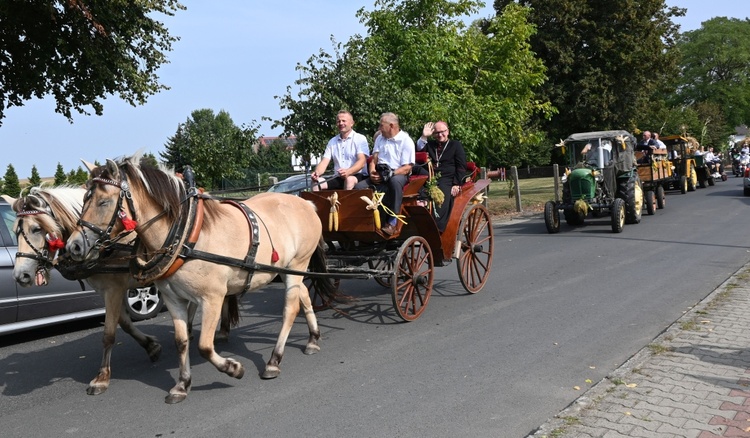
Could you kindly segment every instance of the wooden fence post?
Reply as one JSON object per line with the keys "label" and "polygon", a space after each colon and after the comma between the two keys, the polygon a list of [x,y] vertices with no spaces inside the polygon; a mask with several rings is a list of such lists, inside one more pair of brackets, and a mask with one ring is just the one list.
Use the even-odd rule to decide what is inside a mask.
{"label": "wooden fence post", "polygon": [[[483,202],[484,207],[488,208],[489,184],[483,191],[484,191],[484,195]],[[481,166],[480,171],[480,179],[483,179],[482,180],[487,178],[487,168]]]}
{"label": "wooden fence post", "polygon": [[559,168],[558,164],[553,164],[553,169],[554,191],[554,198],[556,203],[560,203],[559,186]]}
{"label": "wooden fence post", "polygon": [[518,173],[517,166],[511,166],[511,177],[513,182],[515,193],[516,212],[522,212],[521,203],[521,196],[520,189],[518,181]]}

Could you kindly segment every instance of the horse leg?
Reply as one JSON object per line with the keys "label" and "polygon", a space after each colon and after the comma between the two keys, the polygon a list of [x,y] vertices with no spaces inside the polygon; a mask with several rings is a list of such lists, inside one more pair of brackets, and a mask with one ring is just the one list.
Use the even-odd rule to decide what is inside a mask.
{"label": "horse leg", "polygon": [[197,312],[198,306],[195,302],[190,301],[188,303],[187,314],[188,312],[187,323],[187,327],[188,335],[191,340],[193,339],[193,324],[194,318]]}
{"label": "horse leg", "polygon": [[[287,287],[285,297],[285,304],[283,312],[283,321],[281,330],[271,356],[261,377],[264,379],[272,379],[278,377],[280,373],[279,366],[283,356],[285,345],[292,327],[294,320],[299,313],[300,301],[299,295],[301,291],[300,286],[303,280],[298,276],[286,275],[285,282]],[[293,276],[297,279],[292,279]]]}
{"label": "horse leg", "polygon": [[225,358],[215,352],[214,345],[214,338],[215,332],[220,316],[223,298],[208,297],[203,299],[202,310],[203,314],[202,321],[202,328],[199,340],[199,351],[202,357],[210,362],[221,372],[238,379],[242,378],[244,374],[244,369],[241,363],[231,358]]}
{"label": "horse leg", "polygon": [[227,342],[229,337],[230,327],[229,312],[229,308],[228,295],[224,300],[221,311],[221,318],[219,326],[219,331],[215,333],[214,342]]}
{"label": "horse leg", "polygon": [[311,355],[320,351],[319,341],[321,337],[316,315],[313,309],[309,291],[301,280],[300,285],[301,291],[299,295],[300,301],[309,330],[309,338],[303,354]]}
{"label": "horse leg", "polygon": [[119,321],[120,327],[136,341],[139,345],[145,349],[151,362],[155,362],[159,359],[162,349],[160,344],[155,336],[147,335],[138,329],[133,323],[127,310],[124,307],[121,312]]}
{"label": "horse leg", "polygon": [[173,319],[175,334],[175,344],[178,355],[179,365],[179,373],[176,385],[169,391],[169,395],[165,398],[165,402],[169,404],[177,403],[182,401],[186,398],[191,386],[191,380],[189,354],[188,316],[188,304],[186,300],[173,299],[170,294],[164,294],[165,301],[168,303],[168,308]]}
{"label": "horse leg", "polygon": [[111,355],[115,340],[117,326],[123,305],[124,295],[124,291],[119,293],[111,293],[103,292],[105,303],[105,321],[103,339],[103,353],[99,371],[96,377],[90,382],[86,392],[90,395],[98,395],[104,393],[108,388],[110,381],[111,374],[110,367]]}

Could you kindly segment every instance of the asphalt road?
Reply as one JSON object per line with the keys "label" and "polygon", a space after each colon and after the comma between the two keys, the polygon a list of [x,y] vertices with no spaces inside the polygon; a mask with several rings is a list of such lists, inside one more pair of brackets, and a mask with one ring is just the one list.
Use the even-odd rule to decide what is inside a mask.
{"label": "asphalt road", "polygon": [[561,233],[549,236],[540,217],[495,224],[495,253],[492,278],[481,293],[468,296],[460,286],[454,265],[437,268],[434,294],[422,318],[412,323],[400,323],[392,309],[390,295],[373,281],[351,280],[342,282],[342,288],[359,299],[354,304],[318,313],[323,334],[322,351],[314,356],[302,355],[307,329],[301,317],[292,331],[278,380],[264,381],[259,378],[280,328],[281,294],[278,285],[244,297],[242,324],[218,350],[243,362],[246,372],[241,381],[219,373],[191,348],[193,387],[187,401],[174,406],[162,402],[176,375],[176,356],[168,313],[138,326],[161,339],[164,349],[161,360],[152,364],[135,342],[120,331],[113,357],[113,379],[109,390],[101,396],[86,396],[86,385],[97,371],[101,352],[101,323],[59,327],[0,339],[0,433],[3,437],[100,436],[147,437],[265,436],[270,437],[524,437],[633,355],[750,259],[747,219],[749,198],[742,197],[741,179],[732,179],[688,194],[668,193],[666,208],[617,234],[610,233],[609,218],[589,219],[586,225],[574,229],[563,223]]}

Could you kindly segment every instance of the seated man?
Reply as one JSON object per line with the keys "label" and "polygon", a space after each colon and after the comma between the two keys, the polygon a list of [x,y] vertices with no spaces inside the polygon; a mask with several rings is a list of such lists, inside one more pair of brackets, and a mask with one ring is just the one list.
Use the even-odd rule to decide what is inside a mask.
{"label": "seated man", "polygon": [[[370,150],[365,136],[352,130],[354,123],[352,114],[343,110],[338,112],[336,122],[339,133],[328,142],[322,158],[311,175],[313,182],[320,182],[313,185],[313,191],[324,189],[353,189],[356,184],[367,177],[365,165]],[[335,176],[327,181],[319,181],[321,177],[331,160],[333,160]]]}
{"label": "seated man", "polygon": [[[380,133],[375,142],[373,149],[372,158],[369,164],[369,178],[359,183],[354,187],[358,189],[374,186],[375,190],[385,192],[383,199],[383,205],[396,215],[400,213],[403,196],[403,190],[406,185],[415,160],[415,148],[414,143],[408,134],[400,129],[399,119],[396,114],[388,112],[381,115],[380,120]],[[397,219],[389,214],[381,211],[383,233],[390,235],[394,234],[396,230]]]}
{"label": "seated man", "polygon": [[642,140],[637,144],[635,150],[638,151],[644,152],[644,156],[638,160],[638,163],[646,163],[650,162],[651,151],[658,148],[656,141],[652,137],[650,131],[644,131],[642,136]]}
{"label": "seated man", "polygon": [[[434,168],[435,174],[440,174],[438,181],[438,188],[443,192],[444,200],[441,205],[436,204],[433,212],[439,231],[443,232],[447,224],[453,204],[453,199],[460,194],[463,180],[466,173],[466,156],[464,148],[460,141],[449,139],[449,129],[446,122],[439,121],[435,123],[427,123],[423,129],[423,134],[417,142],[417,149],[427,151]],[[431,136],[434,140],[426,140]]]}

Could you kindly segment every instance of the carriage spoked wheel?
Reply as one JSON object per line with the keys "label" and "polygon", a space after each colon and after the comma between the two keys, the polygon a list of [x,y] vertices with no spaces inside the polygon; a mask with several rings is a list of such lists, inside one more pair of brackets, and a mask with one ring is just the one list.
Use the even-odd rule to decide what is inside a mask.
{"label": "carriage spoked wheel", "polygon": [[[379,259],[375,260],[368,260],[368,265],[370,269],[376,269],[385,271],[389,272],[393,272],[393,260],[388,260]],[[383,287],[387,288],[391,288],[391,284],[392,274],[387,275],[374,277],[376,282]]]}
{"label": "carriage spoked wheel", "polygon": [[491,269],[493,257],[493,231],[489,211],[481,204],[475,204],[471,209],[464,213],[458,232],[457,243],[460,247],[457,266],[458,275],[463,286],[469,293],[476,293],[480,291],[487,281]]}
{"label": "carriage spoked wheel", "polygon": [[426,240],[420,236],[411,236],[400,247],[394,263],[394,270],[391,276],[392,299],[394,307],[400,317],[406,321],[412,321],[418,318],[426,307],[432,292],[434,277],[434,263],[432,251]]}
{"label": "carriage spoked wheel", "polygon": [[[314,286],[310,278],[305,278],[303,281],[309,292],[311,296],[312,306],[314,311],[319,311],[327,309],[330,307],[330,303],[324,300],[323,298]],[[337,278],[333,280],[335,288],[338,289],[340,286],[340,279]]]}

